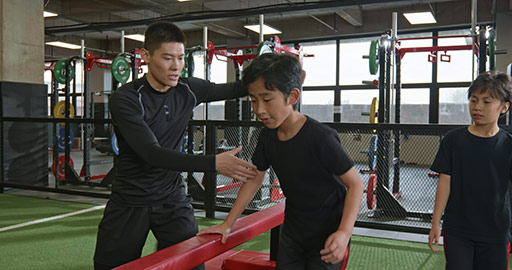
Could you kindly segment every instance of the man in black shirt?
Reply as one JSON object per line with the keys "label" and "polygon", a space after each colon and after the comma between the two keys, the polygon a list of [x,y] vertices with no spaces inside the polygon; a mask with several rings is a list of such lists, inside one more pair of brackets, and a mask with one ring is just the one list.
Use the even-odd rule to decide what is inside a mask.
{"label": "man in black shirt", "polygon": [[94,259],[96,269],[110,269],[139,258],[150,229],[158,240],[158,250],[165,248],[194,236],[198,230],[190,200],[185,193],[185,186],[180,171],[192,171],[217,172],[241,181],[247,181],[255,176],[255,166],[234,156],[242,147],[214,156],[203,156],[189,155],[179,152],[184,132],[195,107],[204,102],[228,99],[247,95],[247,90],[238,83],[218,85],[196,78],[179,78],[184,65],[185,39],[184,33],[175,25],[167,22],[157,22],[147,28],[142,56],[148,67],[148,72],[144,77],[121,87],[112,95],[109,104],[119,145],[119,152],[116,177],[112,185],[112,194],[100,223]]}

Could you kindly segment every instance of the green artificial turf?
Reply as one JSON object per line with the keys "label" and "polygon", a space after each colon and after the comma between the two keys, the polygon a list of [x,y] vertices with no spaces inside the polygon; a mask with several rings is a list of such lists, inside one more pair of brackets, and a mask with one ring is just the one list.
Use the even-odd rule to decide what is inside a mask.
{"label": "green artificial turf", "polygon": [[[103,214],[103,209],[7,231],[0,233],[0,264],[2,269],[65,269],[69,270],[92,269],[92,259],[96,240],[97,226]],[[348,269],[410,270],[419,269],[444,269],[444,254],[440,252],[436,254],[431,252],[426,244],[358,236],[352,236],[351,247]],[[0,228],[37,219],[73,212],[83,209],[93,207],[93,205],[63,202],[0,194]],[[269,252],[270,233],[267,232],[236,248],[264,252]],[[150,234],[143,251],[143,255],[148,255],[156,250],[156,239]],[[197,218],[200,229],[217,224],[222,221],[202,218]]]}

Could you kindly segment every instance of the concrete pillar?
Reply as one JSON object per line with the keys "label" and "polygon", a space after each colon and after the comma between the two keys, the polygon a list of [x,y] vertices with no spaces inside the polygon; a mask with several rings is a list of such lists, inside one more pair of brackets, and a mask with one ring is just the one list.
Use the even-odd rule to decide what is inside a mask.
{"label": "concrete pillar", "polygon": [[0,34],[0,81],[19,82],[25,83],[40,84],[44,83],[43,75],[44,71],[44,32],[43,1],[39,0],[0,0],[0,17],[1,21]]}
{"label": "concrete pillar", "polygon": [[512,63],[512,37],[510,34],[510,25],[512,25],[512,15],[508,13],[504,12],[498,12],[496,18],[496,38],[497,50],[507,50],[507,54],[496,54],[496,69],[503,72],[507,72],[507,66]]}

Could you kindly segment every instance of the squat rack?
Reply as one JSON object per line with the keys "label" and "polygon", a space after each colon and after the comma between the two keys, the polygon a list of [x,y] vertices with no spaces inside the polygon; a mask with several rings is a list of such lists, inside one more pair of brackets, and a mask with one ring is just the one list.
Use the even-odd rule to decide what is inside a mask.
{"label": "squat rack", "polygon": [[[491,26],[483,25],[472,35],[460,35],[425,37],[419,37],[398,39],[396,27],[397,23],[397,14],[396,11],[393,15],[393,29],[382,35],[380,39],[373,41],[370,50],[370,72],[375,75],[379,71],[377,86],[379,90],[378,123],[391,123],[391,91],[395,89],[394,116],[394,123],[400,124],[401,90],[401,60],[407,53],[420,52],[432,52],[428,57],[428,62],[437,63],[437,52],[445,52],[438,60],[448,63],[451,59],[447,52],[461,50],[473,50],[472,57],[477,57],[478,65],[478,74],[487,71],[487,61],[491,70],[495,68],[495,31]],[[376,209],[373,214],[377,217],[381,216],[430,218],[431,213],[418,213],[407,211],[397,199],[400,195],[400,139],[401,133],[398,129],[393,131],[393,141],[390,130],[378,129],[377,134],[378,138],[377,145],[378,153],[377,166]],[[456,37],[469,37],[472,41],[471,45],[438,46],[437,40],[443,38],[454,38]],[[433,39],[433,46],[423,47],[401,47],[401,40]],[[389,191],[390,171],[393,163],[393,189]],[[433,72],[437,72],[436,64]],[[392,83],[393,72],[395,76]],[[393,148],[390,147],[393,142]]]}

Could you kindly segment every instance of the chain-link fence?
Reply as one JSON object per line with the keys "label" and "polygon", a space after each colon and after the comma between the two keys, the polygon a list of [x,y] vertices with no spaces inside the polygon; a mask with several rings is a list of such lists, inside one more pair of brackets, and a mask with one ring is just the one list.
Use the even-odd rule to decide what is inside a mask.
{"label": "chain-link fence", "polygon": [[354,162],[356,170],[360,173],[365,189],[357,220],[359,226],[426,233],[430,227],[433,210],[438,179],[438,174],[429,169],[434,159],[443,136],[450,130],[458,126],[422,125],[396,125],[386,124],[372,125],[332,124],[331,126],[337,130],[343,147]]}
{"label": "chain-link fence", "polygon": [[[342,146],[355,164],[355,169],[360,173],[365,189],[357,221],[360,226],[396,230],[420,232],[427,232],[433,211],[438,175],[429,169],[434,159],[443,136],[450,130],[459,126],[433,125],[352,124],[330,123],[331,127],[337,130]],[[255,148],[262,125],[254,122],[198,121],[192,121],[189,128],[194,139],[191,144],[195,154],[216,154],[236,148],[239,144],[244,148],[237,156],[250,162]],[[190,193],[196,204],[210,210],[230,211],[242,184],[223,175],[194,172],[185,173]],[[248,207],[249,212],[266,208],[284,199],[274,170],[269,169],[262,186]],[[208,187],[209,179],[214,183]]]}

